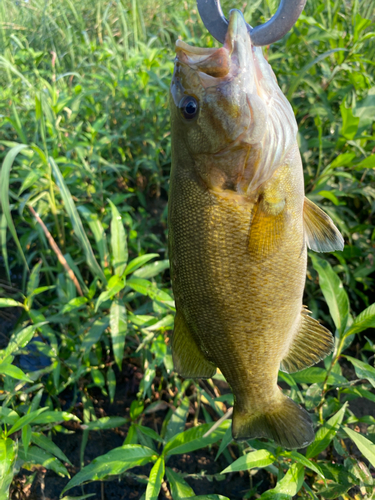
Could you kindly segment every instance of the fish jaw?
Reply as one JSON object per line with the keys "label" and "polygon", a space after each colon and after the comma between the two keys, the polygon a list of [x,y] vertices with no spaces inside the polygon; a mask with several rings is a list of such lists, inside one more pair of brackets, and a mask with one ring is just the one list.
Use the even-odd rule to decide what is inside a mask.
{"label": "fish jaw", "polygon": [[[263,55],[261,47],[253,47],[242,13],[237,10],[231,10],[228,29],[224,46],[218,49],[193,47],[178,39],[176,45],[176,57],[170,95],[172,126],[172,132],[182,148],[193,160],[195,172],[209,189],[225,189],[229,186],[241,195],[250,195],[272,176],[276,169],[282,164],[291,148],[296,142],[297,126],[291,106],[279,88],[274,73]],[[187,122],[181,114],[181,104],[185,96],[192,96],[198,101],[199,111],[196,119]],[[232,156],[233,151],[237,162],[228,162],[228,157]]]}

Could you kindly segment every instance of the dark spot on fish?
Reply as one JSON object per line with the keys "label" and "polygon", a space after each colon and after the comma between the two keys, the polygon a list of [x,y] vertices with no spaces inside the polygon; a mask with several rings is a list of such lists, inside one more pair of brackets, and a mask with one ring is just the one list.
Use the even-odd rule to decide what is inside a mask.
{"label": "dark spot on fish", "polygon": [[230,180],[226,180],[224,184],[222,185],[222,189],[224,190],[228,190],[232,191],[237,192],[237,185],[233,182],[235,181]]}

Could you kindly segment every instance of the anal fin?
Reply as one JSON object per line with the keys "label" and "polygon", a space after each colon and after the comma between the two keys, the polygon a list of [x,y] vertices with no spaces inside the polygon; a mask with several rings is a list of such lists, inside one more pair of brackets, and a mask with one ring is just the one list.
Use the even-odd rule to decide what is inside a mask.
{"label": "anal fin", "polygon": [[332,252],[337,250],[342,251],[344,247],[344,241],[342,235],[336,227],[331,219],[327,214],[311,201],[305,197],[303,213],[305,233],[306,242],[308,247],[312,250],[318,252]]}
{"label": "anal fin", "polygon": [[185,378],[211,378],[216,372],[216,367],[214,364],[207,360],[202,351],[197,344],[190,331],[182,314],[177,312],[174,325],[174,332],[172,340],[172,354],[174,366],[175,369],[179,375]]}
{"label": "anal fin", "polygon": [[298,332],[292,343],[287,356],[282,360],[280,370],[291,373],[304,369],[313,365],[323,359],[332,352],[334,345],[334,340],[330,331],[323,326],[316,320],[309,315],[309,311],[304,308],[301,313],[301,320]]}

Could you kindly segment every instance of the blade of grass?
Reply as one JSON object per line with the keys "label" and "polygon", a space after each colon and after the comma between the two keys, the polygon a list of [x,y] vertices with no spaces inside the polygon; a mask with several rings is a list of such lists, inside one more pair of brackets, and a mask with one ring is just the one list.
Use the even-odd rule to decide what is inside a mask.
{"label": "blade of grass", "polygon": [[24,144],[19,144],[13,147],[7,154],[3,162],[0,174],[0,200],[3,212],[9,229],[15,242],[22,259],[27,269],[29,269],[26,258],[17,235],[11,214],[9,199],[9,188],[10,172],[14,161],[16,157],[22,150],[27,148],[28,146]]}
{"label": "blade of grass", "polygon": [[9,265],[6,241],[7,232],[6,234],[7,227],[7,224],[5,214],[3,213],[0,218],[0,239],[1,251],[3,258],[5,268],[7,277],[9,284],[11,281]]}
{"label": "blade of grass", "polygon": [[60,191],[64,204],[72,223],[75,234],[79,241],[85,254],[87,263],[94,276],[98,276],[106,285],[107,281],[106,278],[96,259],[89,241],[83,227],[82,223],[70,192],[58,167],[54,160],[51,157],[49,160],[55,179]]}

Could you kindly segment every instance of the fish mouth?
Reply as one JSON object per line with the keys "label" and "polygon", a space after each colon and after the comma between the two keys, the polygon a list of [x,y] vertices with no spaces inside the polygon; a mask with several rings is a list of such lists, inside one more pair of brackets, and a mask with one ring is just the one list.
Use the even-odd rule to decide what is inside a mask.
{"label": "fish mouth", "polygon": [[192,46],[181,40],[177,40],[176,45],[176,53],[178,62],[197,72],[204,87],[219,85],[223,80],[229,80],[236,76],[247,64],[249,49],[251,52],[251,41],[242,12],[236,9],[230,11],[228,30],[223,47],[217,48],[202,48]]}

